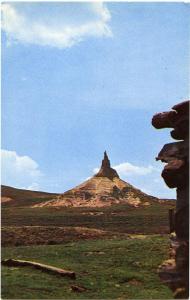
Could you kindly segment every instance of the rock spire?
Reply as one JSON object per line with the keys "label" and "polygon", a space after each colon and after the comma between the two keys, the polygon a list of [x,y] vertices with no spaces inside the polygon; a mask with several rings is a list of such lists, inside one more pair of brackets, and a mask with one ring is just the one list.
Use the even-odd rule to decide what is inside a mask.
{"label": "rock spire", "polygon": [[101,167],[99,171],[95,176],[96,177],[106,177],[110,179],[111,181],[115,177],[119,178],[119,176],[115,169],[111,168],[110,161],[106,152],[105,150],[104,155],[104,157],[102,161]]}
{"label": "rock spire", "polygon": [[106,150],[104,153],[104,159],[103,157],[101,168],[110,168],[111,167],[109,158],[108,157]]}

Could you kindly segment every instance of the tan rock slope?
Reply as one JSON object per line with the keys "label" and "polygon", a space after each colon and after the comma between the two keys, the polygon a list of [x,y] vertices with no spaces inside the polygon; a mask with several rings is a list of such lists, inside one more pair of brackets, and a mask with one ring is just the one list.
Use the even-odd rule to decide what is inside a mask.
{"label": "tan rock slope", "polygon": [[52,200],[47,201],[35,205],[32,207],[44,207],[53,206],[57,207],[64,206],[70,206],[77,207],[81,206],[90,207],[98,207],[109,206],[115,204],[127,204],[131,205],[135,207],[144,206],[150,205],[153,200],[159,200],[158,198],[150,196],[142,192],[123,180],[121,180],[117,172],[110,166],[110,162],[106,152],[104,152],[104,156],[101,167],[98,173],[88,180],[79,185],[72,189],[56,197]]}

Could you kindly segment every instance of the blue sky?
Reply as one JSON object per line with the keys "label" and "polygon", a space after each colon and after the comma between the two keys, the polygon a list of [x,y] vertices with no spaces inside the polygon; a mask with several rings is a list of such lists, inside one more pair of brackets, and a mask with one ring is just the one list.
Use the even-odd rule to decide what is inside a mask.
{"label": "blue sky", "polygon": [[3,168],[2,183],[17,187],[56,192],[62,192],[80,183],[95,173],[94,169],[100,165],[104,150],[107,150],[112,164],[120,174],[121,178],[150,194],[161,197],[175,198],[175,191],[167,188],[160,175],[163,165],[155,161],[155,157],[164,144],[172,141],[168,129],[158,131],[151,126],[151,118],[155,113],[168,110],[175,104],[189,97],[188,73],[189,69],[189,5],[181,3],[129,3],[125,2],[85,3],[32,3],[6,2],[2,7],[2,162]]}

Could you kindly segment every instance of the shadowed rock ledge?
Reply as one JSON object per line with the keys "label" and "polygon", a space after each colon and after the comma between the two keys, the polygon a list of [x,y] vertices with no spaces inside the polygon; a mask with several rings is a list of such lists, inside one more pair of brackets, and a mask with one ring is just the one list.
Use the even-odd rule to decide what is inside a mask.
{"label": "shadowed rock ledge", "polygon": [[172,227],[170,241],[171,242],[170,249],[170,258],[159,267],[159,273],[161,280],[171,288],[174,293],[174,298],[183,299],[188,299],[189,295],[189,101],[185,101],[172,107],[172,111],[156,114],[152,120],[152,124],[156,129],[169,128],[174,128],[170,133],[172,138],[180,141],[164,145],[164,146],[158,155],[156,159],[160,160],[166,164],[162,173],[162,177],[169,188],[177,188],[177,193],[176,210]]}

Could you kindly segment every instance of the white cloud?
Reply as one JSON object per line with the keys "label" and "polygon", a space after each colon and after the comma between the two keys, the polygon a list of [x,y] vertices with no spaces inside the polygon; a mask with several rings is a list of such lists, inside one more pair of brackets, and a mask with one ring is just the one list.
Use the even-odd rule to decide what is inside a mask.
{"label": "white cloud", "polygon": [[108,24],[111,18],[110,13],[106,5],[101,2],[75,3],[34,3],[14,3],[4,3],[2,6],[2,29],[5,31],[8,38],[8,43],[19,42],[39,45],[44,46],[50,46],[60,48],[65,48],[70,47],[82,41],[88,37],[100,37],[105,36],[109,37],[113,35]]}
{"label": "white cloud", "polygon": [[28,156],[19,156],[15,151],[1,150],[2,180],[2,184],[13,186],[20,188],[24,186],[32,189],[36,188],[38,189],[39,188],[38,183],[38,181],[43,175],[39,168],[38,164],[32,159]]}
{"label": "white cloud", "polygon": [[99,171],[100,168],[94,168],[93,171],[94,175],[95,174]]}
{"label": "white cloud", "polygon": [[39,189],[39,184],[35,182],[34,182],[25,189],[30,190],[38,191]]}
{"label": "white cloud", "polygon": [[125,163],[122,163],[113,167],[115,169],[116,169],[120,176],[135,175],[146,175],[152,173],[152,172],[154,168],[150,165],[146,167],[140,166],[136,166],[128,162],[123,162]]}
{"label": "white cloud", "polygon": [[159,183],[161,179],[160,177],[158,178],[154,178],[153,181],[155,183]]}
{"label": "white cloud", "polygon": [[148,189],[145,187],[139,187],[141,186],[137,187],[143,192],[149,195],[153,195],[154,194],[152,190]]}

